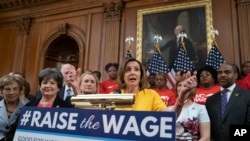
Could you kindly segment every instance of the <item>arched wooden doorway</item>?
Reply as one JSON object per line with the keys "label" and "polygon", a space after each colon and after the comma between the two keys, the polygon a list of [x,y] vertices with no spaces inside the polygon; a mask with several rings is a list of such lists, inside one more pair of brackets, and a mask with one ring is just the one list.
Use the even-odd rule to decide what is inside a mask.
{"label": "arched wooden doorway", "polygon": [[75,66],[76,67],[78,66],[79,58],[79,47],[77,43],[71,36],[65,34],[58,37],[54,40],[51,43],[48,48],[46,52],[45,59],[44,68],[49,67],[55,67],[60,68],[61,64],[68,63],[69,63]]}

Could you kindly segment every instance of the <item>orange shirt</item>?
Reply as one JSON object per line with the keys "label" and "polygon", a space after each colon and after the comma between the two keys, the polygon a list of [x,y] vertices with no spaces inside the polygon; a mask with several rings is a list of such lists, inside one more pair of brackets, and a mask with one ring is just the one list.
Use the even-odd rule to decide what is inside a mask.
{"label": "orange shirt", "polygon": [[220,91],[220,86],[218,85],[213,86],[212,88],[208,89],[206,89],[199,87],[196,89],[196,94],[194,99],[192,100],[195,102],[199,104],[205,105],[207,97],[208,97],[214,94],[219,91]]}

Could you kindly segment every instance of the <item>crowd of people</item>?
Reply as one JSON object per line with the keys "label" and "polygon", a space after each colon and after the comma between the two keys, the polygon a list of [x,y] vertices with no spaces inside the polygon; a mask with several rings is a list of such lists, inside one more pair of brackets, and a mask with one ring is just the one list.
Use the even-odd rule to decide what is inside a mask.
{"label": "crowd of people", "polygon": [[[140,61],[134,58],[125,59],[121,64],[115,63],[108,63],[105,68],[109,78],[101,80],[101,75],[100,71],[85,70],[82,74],[82,69],[76,69],[72,64],[63,64],[60,69],[54,68],[46,68],[40,71],[38,76],[39,88],[35,94],[30,94],[30,86],[24,75],[20,73],[14,72],[5,75],[0,78],[0,93],[1,95],[0,108],[1,113],[0,118],[0,141],[8,141],[12,140],[17,124],[18,117],[23,106],[30,106],[42,108],[58,108],[62,107],[67,108],[75,108],[71,101],[71,97],[83,94],[124,94],[131,93],[135,95],[135,101],[131,108],[127,108],[122,110],[143,111],[171,111],[176,112],[177,117],[176,122],[176,141],[190,140],[195,141],[229,141],[229,130],[231,124],[250,124],[250,104],[250,93],[249,89],[250,65],[249,61],[245,62],[241,67],[242,73],[239,73],[236,64],[226,63],[222,64],[217,71],[208,65],[198,70],[197,75],[192,75],[192,71],[176,73],[176,84],[174,89],[168,89],[166,85],[167,81],[165,73],[161,72],[147,76],[143,66]],[[224,89],[226,89],[226,106],[222,105],[221,102]]]}

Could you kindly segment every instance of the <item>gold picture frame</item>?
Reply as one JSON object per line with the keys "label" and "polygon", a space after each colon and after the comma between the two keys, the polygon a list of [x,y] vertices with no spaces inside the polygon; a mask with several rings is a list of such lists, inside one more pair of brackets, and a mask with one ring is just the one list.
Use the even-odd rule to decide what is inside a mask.
{"label": "gold picture frame", "polygon": [[[200,0],[198,1],[194,1],[182,3],[150,8],[138,10],[137,15],[137,39],[136,54],[136,58],[142,62],[145,67],[147,67],[154,53],[156,43],[153,37],[155,35],[159,35],[162,37],[162,41],[159,42],[160,46],[164,49],[164,46],[167,42],[176,37],[174,33],[174,30],[177,25],[182,25],[185,27],[186,31],[185,31],[188,36],[187,38],[191,40],[193,44],[195,51],[196,55],[195,66],[196,68],[202,66],[211,47],[211,42],[212,18],[212,9],[210,0]],[[162,56],[163,56],[167,64],[169,58],[168,56],[170,53],[166,51],[166,53],[162,52]]]}

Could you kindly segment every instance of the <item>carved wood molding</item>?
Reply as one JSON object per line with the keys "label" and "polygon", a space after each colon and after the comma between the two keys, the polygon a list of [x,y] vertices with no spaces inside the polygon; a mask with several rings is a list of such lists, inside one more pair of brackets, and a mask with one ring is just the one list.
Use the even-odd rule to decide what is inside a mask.
{"label": "carved wood molding", "polygon": [[59,24],[58,27],[58,31],[62,34],[67,34],[67,32],[69,28],[69,24],[67,23],[61,23],[63,24]]}
{"label": "carved wood molding", "polygon": [[61,1],[59,0],[0,0],[0,10],[11,10],[19,8],[24,8],[26,7],[38,5],[52,3],[57,1]]}
{"label": "carved wood molding", "polygon": [[243,4],[250,3],[250,0],[235,0],[236,4]]}
{"label": "carved wood molding", "polygon": [[18,28],[20,33],[27,34],[29,33],[32,21],[32,18],[28,17],[23,18],[17,19],[16,24]]}
{"label": "carved wood molding", "polygon": [[119,1],[120,2],[115,2],[104,4],[104,19],[105,21],[109,21],[120,20],[121,19],[121,15],[123,7],[123,2]]}

